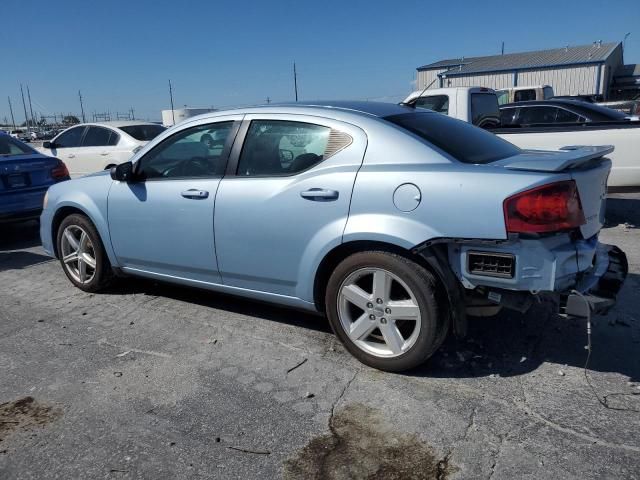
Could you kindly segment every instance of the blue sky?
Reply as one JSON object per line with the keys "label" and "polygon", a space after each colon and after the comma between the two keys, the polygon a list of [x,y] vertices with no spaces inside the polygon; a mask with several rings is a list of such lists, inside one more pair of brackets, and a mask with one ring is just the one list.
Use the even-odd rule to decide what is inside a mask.
{"label": "blue sky", "polygon": [[596,40],[621,41],[626,32],[631,32],[626,44],[625,63],[640,63],[640,0],[601,1],[469,2],[383,1],[250,1],[80,0],[2,0],[0,42],[3,68],[0,72],[0,121],[9,116],[7,94],[12,100],[17,122],[25,121],[18,83],[29,84],[35,112],[79,112],[77,92],[82,89],[86,112],[123,112],[133,107],[137,116],[158,120],[162,109],[169,108],[167,80],[173,80],[175,106],[225,106],[264,102],[268,96],[274,101],[293,100],[292,61],[297,61],[300,99],[380,99],[397,100],[410,91],[417,66],[450,57],[498,54],[503,40],[506,53],[591,43]]}

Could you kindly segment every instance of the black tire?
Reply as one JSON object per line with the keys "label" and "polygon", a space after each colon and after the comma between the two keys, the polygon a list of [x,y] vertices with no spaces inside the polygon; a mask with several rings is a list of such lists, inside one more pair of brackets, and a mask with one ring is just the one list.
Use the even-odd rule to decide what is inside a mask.
{"label": "black tire", "polygon": [[[78,288],[86,292],[97,292],[107,287],[113,281],[113,272],[98,231],[89,218],[81,214],[72,214],[63,219],[56,234],[57,250],[61,265],[68,279]],[[89,268],[94,271],[92,278],[84,283],[75,278],[71,268],[66,264],[63,258],[63,237],[65,230],[69,227],[77,227],[86,233],[89,241],[91,250],[95,259],[95,268]]]}
{"label": "black tire", "polygon": [[[377,369],[393,372],[405,371],[423,364],[441,345],[445,339],[448,329],[448,310],[442,301],[443,295],[439,292],[437,280],[431,272],[415,262],[403,256],[384,251],[367,251],[354,254],[343,260],[335,269],[328,281],[325,299],[327,317],[334,332],[350,353],[363,363]],[[398,277],[411,290],[420,312],[420,328],[414,343],[402,353],[391,358],[374,355],[359,347],[349,336],[342,325],[339,312],[339,291],[344,282],[353,274],[364,269],[381,269]]]}

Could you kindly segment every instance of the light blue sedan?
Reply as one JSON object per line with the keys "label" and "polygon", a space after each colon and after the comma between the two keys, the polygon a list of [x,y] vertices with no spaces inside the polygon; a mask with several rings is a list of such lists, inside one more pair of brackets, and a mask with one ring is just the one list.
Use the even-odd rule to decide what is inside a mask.
{"label": "light blue sedan", "polygon": [[142,276],[325,313],[339,339],[360,361],[383,370],[399,371],[418,366],[437,350],[449,331],[464,336],[469,315],[492,315],[503,307],[525,311],[537,296],[554,298],[567,315],[588,315],[611,307],[626,275],[626,258],[620,250],[597,242],[603,220],[610,147],[579,147],[560,152],[525,152],[483,130],[436,113],[393,104],[336,102],[316,105],[274,105],[211,113],[185,121],[158,136],[126,163],[112,169],[50,187],[41,219],[41,237],[46,252],[58,258],[70,282],[86,292],[103,290],[116,275]]}

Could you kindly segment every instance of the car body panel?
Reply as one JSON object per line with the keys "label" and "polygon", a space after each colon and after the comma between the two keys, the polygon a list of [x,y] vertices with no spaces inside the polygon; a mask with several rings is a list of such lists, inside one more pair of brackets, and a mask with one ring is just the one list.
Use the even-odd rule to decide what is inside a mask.
{"label": "car body panel", "polygon": [[[594,149],[541,154],[536,168],[513,168],[532,160],[533,152],[522,152],[506,161],[481,165],[462,163],[428,142],[380,117],[416,111],[408,107],[364,102],[347,103],[337,102],[329,106],[269,106],[206,114],[182,123],[158,136],[133,156],[136,163],[154,147],[184,128],[230,119],[242,119],[244,125],[255,119],[290,120],[324,125],[350,134],[353,143],[307,170],[288,176],[238,177],[232,167],[242,147],[242,132],[238,134],[229,158],[227,173],[222,179],[117,182],[105,172],[51,187],[48,208],[43,212],[41,233],[46,252],[53,254],[52,222],[56,211],[64,206],[82,209],[97,226],[112,266],[136,275],[190,285],[308,309],[315,309],[314,282],[320,264],[330,251],[349,241],[384,242],[409,251],[433,241],[447,243],[450,263],[461,283],[470,288],[480,285],[523,291],[570,289],[581,277],[596,275],[599,267],[597,233],[601,225],[602,193],[611,162],[593,157]],[[560,232],[542,240],[517,240],[506,234],[503,201],[514,194],[546,184],[574,179],[586,208],[585,215],[598,217],[587,222],[584,241]],[[469,276],[462,263],[469,249],[482,247],[518,254],[518,275],[511,283]],[[310,201],[299,194],[313,187],[338,191],[339,195],[332,201]],[[206,201],[180,199],[181,190],[198,187],[210,191]],[[415,203],[411,209],[397,206]]]}
{"label": "car body panel", "polygon": [[[354,181],[363,159],[367,145],[367,137],[363,131],[351,124],[313,115],[269,114],[246,114],[245,122],[256,120],[294,121],[328,127],[348,134],[352,139],[352,144],[309,169],[295,175],[262,177],[227,176],[222,180],[216,200],[215,239],[222,277],[225,285],[261,290],[271,289],[274,293],[299,296],[308,302],[313,300],[308,287],[300,283],[301,279],[310,278],[300,271],[303,265],[315,263],[310,259],[319,250],[339,245],[347,219]],[[337,192],[337,198],[325,201],[302,198],[301,193],[314,189],[325,189]]]}

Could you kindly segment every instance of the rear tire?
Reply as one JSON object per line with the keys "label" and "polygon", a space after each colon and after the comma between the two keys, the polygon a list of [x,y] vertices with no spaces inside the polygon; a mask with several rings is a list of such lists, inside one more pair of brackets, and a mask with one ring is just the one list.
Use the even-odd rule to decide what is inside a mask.
{"label": "rear tire", "polygon": [[378,369],[394,372],[404,371],[421,365],[437,350],[445,339],[448,328],[447,308],[439,305],[436,280],[432,273],[417,263],[403,256],[383,251],[368,251],[354,254],[348,257],[337,266],[329,279],[325,299],[326,312],[333,330],[350,353],[363,363]]}
{"label": "rear tire", "polygon": [[85,215],[77,214],[72,214],[63,219],[58,229],[57,236],[57,249],[63,270],[71,282],[78,288],[87,292],[97,292],[108,286],[112,281],[113,273],[101,239],[93,223]]}

